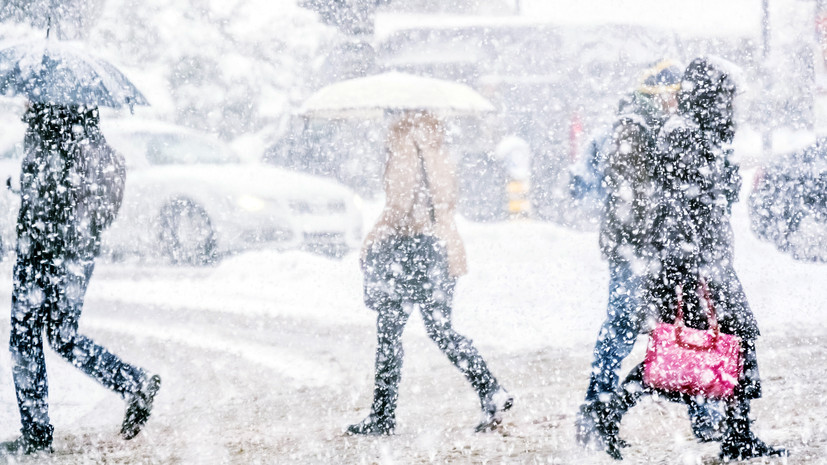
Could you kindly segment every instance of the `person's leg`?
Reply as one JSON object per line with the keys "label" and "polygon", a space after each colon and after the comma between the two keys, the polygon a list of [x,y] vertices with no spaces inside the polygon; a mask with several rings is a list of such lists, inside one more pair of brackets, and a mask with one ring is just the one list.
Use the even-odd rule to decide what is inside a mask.
{"label": "person's leg", "polygon": [[638,307],[639,297],[640,278],[633,273],[630,264],[623,262],[610,262],[609,298],[606,319],[601,328],[594,348],[591,375],[585,399],[587,403],[599,400],[601,394],[611,394],[618,388],[618,372],[624,359],[632,350],[640,330],[641,320]]}
{"label": "person's leg", "polygon": [[607,316],[601,328],[594,348],[589,383],[584,402],[580,408],[575,421],[576,439],[581,446],[585,447],[594,442],[600,447],[605,447],[605,442],[599,428],[602,413],[618,388],[618,373],[624,360],[632,350],[640,330],[641,321],[641,313],[638,308],[641,278],[633,273],[630,264],[620,261],[612,261],[609,265],[610,278]]}
{"label": "person's leg", "polygon": [[588,409],[583,414],[582,421],[589,420],[590,424],[589,441],[580,445],[592,442],[612,457],[618,460],[622,459],[621,449],[628,444],[619,437],[621,419],[625,413],[638,403],[641,398],[653,392],[643,381],[643,364],[639,364],[629,373],[617,390],[609,394],[601,395],[599,399],[587,404]]}
{"label": "person's leg", "polygon": [[402,334],[409,316],[405,306],[398,302],[392,302],[387,305],[383,311],[379,312],[377,319],[377,347],[375,365],[375,382],[374,399],[372,410],[376,415],[393,423],[395,419],[395,411],[398,399],[398,389],[400,384],[404,353],[402,342]]}
{"label": "person's leg", "polygon": [[594,424],[594,429],[599,439],[598,444],[609,455],[618,460],[623,459],[620,450],[628,445],[619,436],[622,417],[645,396],[657,393],[658,396],[670,401],[692,405],[693,401],[691,396],[682,393],[662,391],[654,389],[644,383],[644,364],[639,364],[627,376],[616,391],[609,396],[605,396],[590,405],[590,417]]}
{"label": "person's leg", "polygon": [[148,419],[154,398],[160,387],[160,377],[147,375],[144,370],[122,361],[119,357],[85,336],[78,333],[78,323],[81,313],[86,290],[94,267],[94,260],[75,260],[67,259],[61,267],[62,271],[58,284],[56,305],[51,313],[46,326],[47,336],[51,347],[66,360],[109,389],[119,394],[127,400],[127,410],[121,432],[124,439],[130,439],[137,435]]}
{"label": "person's leg", "polygon": [[91,260],[85,261],[68,260],[63,265],[64,271],[59,283],[58,298],[56,308],[52,311],[46,327],[47,335],[51,347],[67,361],[109,389],[125,397],[138,391],[148,377],[142,369],[124,362],[117,356],[85,336],[78,333],[78,323],[81,313],[86,290],[94,265]]}
{"label": "person's leg", "polygon": [[476,429],[477,433],[492,429],[502,421],[501,412],[510,409],[513,405],[514,397],[502,388],[474,344],[472,340],[458,333],[452,326],[452,304],[456,278],[448,276],[447,270],[440,269],[441,263],[437,262],[417,299],[427,333],[456,368],[460,370],[478,394],[482,411],[482,418]]}
{"label": "person's leg", "polygon": [[744,370],[739,384],[736,388],[733,398],[726,403],[726,417],[720,456],[725,461],[746,459],[764,456],[787,456],[788,452],[782,448],[771,447],[755,436],[751,430],[750,409],[750,400],[761,396],[760,381],[758,377],[758,368],[755,347],[755,340],[750,339],[742,342],[742,351],[744,358]]}
{"label": "person's leg", "polygon": [[620,426],[623,416],[645,396],[656,394],[661,398],[674,402],[682,403],[688,405],[690,413],[695,411],[697,416],[709,415],[707,411],[699,409],[704,405],[689,395],[677,392],[671,392],[654,389],[644,383],[644,365],[640,364],[631,371],[608,401],[598,401],[593,404],[592,414],[601,440],[601,444],[609,455],[617,459],[621,459],[620,449],[627,444],[619,437]]}
{"label": "person's leg", "polygon": [[453,279],[439,290],[435,291],[429,299],[419,304],[420,311],[429,337],[433,340],[455,367],[460,370],[482,399],[498,389],[499,385],[495,377],[489,370],[485,361],[473,344],[473,341],[455,331],[452,325],[451,316],[451,306],[455,281]]}
{"label": "person's leg", "polygon": [[750,399],[737,396],[727,403],[726,416],[726,428],[721,446],[720,457],[723,461],[738,460],[744,460],[757,457],[772,456],[788,456],[788,452],[784,449],[770,446],[755,436],[751,429],[751,421],[749,417],[750,409]]}
{"label": "person's leg", "polygon": [[401,372],[404,353],[401,338],[409,313],[405,311],[409,304],[403,306],[400,302],[385,299],[375,302],[377,314],[377,346],[375,360],[375,378],[374,395],[371,411],[367,418],[360,423],[349,426],[347,432],[351,434],[385,435],[394,433],[395,425],[395,413],[398,397],[398,387],[401,380]]}
{"label": "person's leg", "polygon": [[[706,268],[701,272],[706,278],[712,301],[722,332],[732,334],[757,336],[757,329],[741,285],[733,268],[725,265],[720,267]],[[725,428],[726,402],[699,398],[692,398],[688,404],[688,411],[694,435],[702,442],[722,441]],[[697,298],[697,293],[691,291],[696,288],[688,284],[685,288],[687,293],[686,299],[690,306],[695,304],[691,300],[701,303]],[[688,315],[693,315],[697,318],[706,319],[706,312],[687,312]],[[757,365],[754,366],[755,373],[745,378],[749,379],[758,380]],[[754,387],[747,387],[747,391],[755,391]]]}
{"label": "person's leg", "polygon": [[692,432],[700,442],[708,442],[719,441],[723,439],[724,420],[725,416],[723,403],[709,399],[701,399],[691,398],[687,403]]}
{"label": "person's leg", "polygon": [[401,380],[401,371],[404,352],[401,337],[412,307],[407,303],[403,305],[407,276],[405,265],[408,261],[408,252],[412,243],[408,237],[394,236],[369,248],[363,263],[364,295],[365,305],[377,313],[377,345],[375,355],[375,380],[373,400],[370,413],[362,422],[351,425],[345,430],[349,434],[386,435],[393,434],[395,427],[395,412],[398,396],[398,387]]}
{"label": "person's leg", "polygon": [[52,441],[53,430],[48,413],[48,386],[42,337],[42,331],[49,308],[50,288],[43,285],[48,283],[49,277],[42,267],[34,268],[35,258],[19,254],[15,265],[11,311],[10,346],[13,376],[22,426],[20,439],[2,444],[0,453],[25,454],[41,450],[50,450]]}

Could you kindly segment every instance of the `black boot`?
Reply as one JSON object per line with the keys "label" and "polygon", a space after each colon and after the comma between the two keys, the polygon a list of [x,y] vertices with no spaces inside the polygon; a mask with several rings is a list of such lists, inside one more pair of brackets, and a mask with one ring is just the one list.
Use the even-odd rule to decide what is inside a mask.
{"label": "black boot", "polygon": [[18,456],[29,455],[39,453],[49,453],[53,452],[52,445],[53,428],[50,424],[45,427],[22,431],[22,435],[16,439],[0,443],[0,458]]}
{"label": "black boot", "polygon": [[703,404],[699,404],[692,399],[688,406],[688,411],[690,419],[692,432],[699,442],[705,443],[722,441],[724,436],[723,432],[725,428],[725,417],[723,413],[716,403],[709,401]]}
{"label": "black boot", "polygon": [[398,379],[391,379],[392,383],[386,383],[384,377],[380,377],[377,381],[374,391],[374,399],[370,413],[362,422],[348,426],[346,430],[346,434],[355,435],[367,435],[382,436],[394,434],[395,426],[395,410],[398,396],[397,393]]}
{"label": "black boot", "polygon": [[395,426],[395,410],[397,403],[398,395],[399,371],[393,370],[380,371],[377,375],[374,391],[374,398],[370,413],[362,422],[348,426],[345,434],[354,435],[367,435],[382,436],[394,434]]}
{"label": "black boot", "polygon": [[400,306],[391,306],[387,308],[380,308],[377,323],[377,347],[375,359],[375,382],[372,405],[370,413],[362,422],[348,426],[345,434],[356,435],[393,435],[396,427],[395,413],[398,397],[398,387],[401,380],[401,372],[404,351],[401,342],[401,335],[407,315]]}
{"label": "black boot", "polygon": [[618,397],[615,397],[608,402],[602,402],[598,401],[593,403],[591,409],[591,414],[595,424],[595,430],[599,439],[594,442],[601,447],[608,455],[616,460],[623,460],[621,449],[627,446],[626,442],[619,438],[619,428],[621,419],[626,410],[623,406]]}
{"label": "black boot", "polygon": [[598,431],[597,406],[597,402],[586,402],[580,406],[575,422],[576,436],[576,440],[579,446],[586,448],[591,444],[595,444],[599,449],[604,449],[605,445],[602,440],[602,436]]}
{"label": "black boot", "polygon": [[744,460],[759,457],[787,457],[788,453],[785,449],[769,446],[754,435],[751,430],[749,416],[749,400],[740,400],[728,406],[727,411],[726,429],[721,447],[720,457],[723,461]]}
{"label": "black boot", "polygon": [[395,430],[396,421],[395,420],[396,390],[381,389],[377,387],[374,392],[374,400],[370,413],[364,420],[359,423],[348,426],[346,430],[346,434],[353,435],[363,435],[382,436],[393,435]]}
{"label": "black boot", "polygon": [[51,442],[39,442],[28,439],[24,436],[17,437],[17,439],[0,443],[0,457],[5,457],[18,456],[34,454],[39,452],[52,453]]}
{"label": "black boot", "polygon": [[381,417],[375,413],[371,413],[362,422],[348,426],[346,433],[350,435],[363,435],[382,436],[393,435],[395,428],[395,417]]}
{"label": "black boot", "polygon": [[513,405],[514,401],[514,397],[501,387],[498,387],[495,391],[488,395],[482,397],[481,401],[482,415],[482,419],[475,429],[475,432],[486,432],[494,429],[502,422],[502,412],[509,410]]}
{"label": "black boot", "polygon": [[[588,448],[593,445],[600,450],[605,450],[607,445],[604,439],[605,434],[600,431],[609,431],[613,428],[605,424],[606,420],[597,416],[599,411],[604,410],[606,407],[598,402],[585,402],[579,409],[575,423],[576,433],[576,440],[579,445],[584,448]],[[629,444],[621,438],[615,436],[615,440],[620,448],[624,448],[629,447]]]}
{"label": "black boot", "polygon": [[582,444],[593,443],[606,452],[610,456],[617,460],[622,460],[621,448],[628,447],[628,443],[619,437],[619,428],[623,415],[637,403],[641,397],[650,393],[642,386],[642,365],[632,370],[615,393],[602,393],[599,400],[584,404],[578,417],[577,428],[578,442]]}
{"label": "black boot", "polygon": [[151,413],[154,398],[160,388],[161,380],[158,375],[154,375],[143,382],[138,391],[129,396],[127,403],[127,408],[123,422],[121,431],[121,435],[124,439],[129,440],[133,438],[140,432],[147,421]]}

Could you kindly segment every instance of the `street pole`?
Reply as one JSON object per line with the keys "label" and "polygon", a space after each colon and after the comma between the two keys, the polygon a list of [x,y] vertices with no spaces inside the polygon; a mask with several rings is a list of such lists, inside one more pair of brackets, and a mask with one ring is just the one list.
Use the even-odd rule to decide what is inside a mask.
{"label": "street pole", "polygon": [[[768,62],[770,51],[770,29],[769,6],[769,0],[762,0],[762,59],[764,100],[773,106],[774,102],[769,95],[771,91],[769,66]],[[771,156],[772,148],[772,138],[773,122],[770,120],[765,120],[764,127],[762,133],[762,155],[765,160]],[[772,112],[765,112],[765,118],[774,113]]]}
{"label": "street pole", "polygon": [[816,4],[814,21],[816,38],[813,56],[814,83],[813,94],[813,128],[817,138],[822,138],[827,136],[827,95],[827,0],[817,0]]}

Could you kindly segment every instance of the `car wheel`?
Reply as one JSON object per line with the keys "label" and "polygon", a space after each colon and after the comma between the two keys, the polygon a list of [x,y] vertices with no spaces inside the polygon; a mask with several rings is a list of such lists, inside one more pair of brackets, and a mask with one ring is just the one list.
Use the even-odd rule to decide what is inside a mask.
{"label": "car wheel", "polygon": [[214,262],[216,258],[216,242],[211,222],[206,212],[202,207],[187,199],[179,199],[165,205],[160,212],[160,240],[163,253],[173,264],[206,265]]}
{"label": "car wheel", "polygon": [[796,223],[794,228],[790,228],[787,234],[786,241],[790,251],[794,258],[801,260],[823,262],[827,262],[827,217],[818,215],[811,211],[800,218]]}

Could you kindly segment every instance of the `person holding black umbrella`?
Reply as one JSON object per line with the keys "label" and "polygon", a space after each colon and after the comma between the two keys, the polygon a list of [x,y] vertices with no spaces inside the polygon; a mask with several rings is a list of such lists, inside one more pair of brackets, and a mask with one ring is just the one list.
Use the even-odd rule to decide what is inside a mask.
{"label": "person holding black umbrella", "polygon": [[33,103],[24,118],[28,125],[24,143],[26,153],[21,170],[21,203],[17,227],[17,259],[14,269],[10,342],[14,379],[22,426],[22,435],[16,440],[0,443],[0,455],[22,455],[51,450],[53,431],[48,412],[48,386],[43,346],[44,335],[57,353],[106,387],[122,395],[127,401],[127,408],[121,431],[123,438],[130,439],[138,434],[150,415],[153,400],[160,387],[160,377],[123,362],[115,355],[77,332],[84,297],[100,246],[101,233],[115,218],[122,199],[125,176],[124,160],[108,146],[100,130],[97,108]]}
{"label": "person holding black umbrella", "polygon": [[21,205],[18,217],[10,334],[13,375],[22,426],[20,438],[0,443],[0,458],[52,451],[53,431],[48,410],[48,386],[43,345],[44,336],[58,354],[96,380],[125,398],[127,407],[121,430],[123,439],[132,439],[139,433],[149,417],[155,396],[160,388],[160,377],[124,362],[115,355],[78,332],[78,324],[86,291],[100,247],[102,231],[114,221],[121,203],[125,182],[125,164],[123,158],[109,147],[99,127],[98,106],[117,107],[149,104],[120,71],[106,61],[84,54],[64,43],[48,40],[44,42],[23,43],[0,50],[0,92],[25,95],[30,103],[23,119],[28,125],[24,142],[25,155],[21,169]]}

